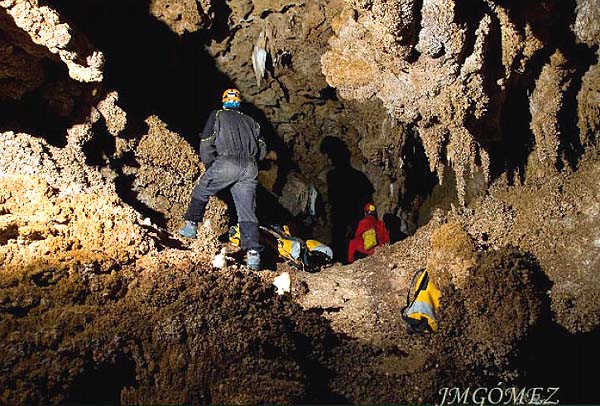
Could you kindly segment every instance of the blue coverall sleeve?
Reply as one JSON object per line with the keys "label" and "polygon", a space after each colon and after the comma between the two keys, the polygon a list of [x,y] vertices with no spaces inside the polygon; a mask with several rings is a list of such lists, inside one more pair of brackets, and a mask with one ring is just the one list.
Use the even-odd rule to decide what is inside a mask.
{"label": "blue coverall sleeve", "polygon": [[215,141],[218,129],[216,125],[216,118],[217,112],[213,111],[210,115],[201,134],[200,145],[199,149],[200,157],[206,168],[210,167],[215,160],[217,154]]}

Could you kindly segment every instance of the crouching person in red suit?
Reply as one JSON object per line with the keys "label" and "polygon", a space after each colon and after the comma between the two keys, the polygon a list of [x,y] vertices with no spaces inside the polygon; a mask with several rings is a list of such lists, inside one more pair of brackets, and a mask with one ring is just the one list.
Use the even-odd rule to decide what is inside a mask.
{"label": "crouching person in red suit", "polygon": [[364,208],[365,216],[359,223],[355,232],[354,238],[349,242],[348,251],[348,262],[353,263],[357,252],[367,256],[372,255],[375,251],[375,247],[389,243],[389,233],[383,221],[379,220],[377,216],[376,206],[372,203],[367,203]]}

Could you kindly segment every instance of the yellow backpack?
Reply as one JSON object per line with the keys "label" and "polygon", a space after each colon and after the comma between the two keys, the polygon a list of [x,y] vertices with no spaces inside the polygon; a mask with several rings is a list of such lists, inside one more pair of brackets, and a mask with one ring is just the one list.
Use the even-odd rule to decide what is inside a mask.
{"label": "yellow backpack", "polygon": [[412,302],[410,300],[410,288],[407,294],[407,305],[402,310],[401,314],[407,325],[409,333],[413,333],[436,332],[438,328],[437,313],[440,307],[440,300],[441,292],[430,279],[427,270],[421,269],[413,277],[411,284],[415,290]]}
{"label": "yellow backpack", "polygon": [[378,245],[377,237],[375,229],[369,229],[362,233],[363,245],[365,250],[369,250],[373,248]]}

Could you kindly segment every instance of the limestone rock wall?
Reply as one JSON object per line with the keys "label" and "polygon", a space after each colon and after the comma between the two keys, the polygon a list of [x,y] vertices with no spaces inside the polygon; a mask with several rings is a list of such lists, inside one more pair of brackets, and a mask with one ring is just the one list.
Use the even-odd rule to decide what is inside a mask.
{"label": "limestone rock wall", "polygon": [[[556,4],[545,2],[533,4],[507,5],[492,1],[472,2],[467,5],[451,2],[431,0],[422,2],[404,1],[391,4],[385,1],[364,2],[346,1],[345,9],[339,13],[332,25],[335,33],[330,40],[330,50],[322,56],[323,71],[329,84],[337,89],[343,98],[360,100],[381,99],[390,117],[416,128],[423,142],[431,169],[436,171],[441,182],[443,174],[442,166],[449,165],[455,170],[459,200],[464,204],[465,178],[480,169],[489,180],[490,162],[503,157],[490,157],[490,147],[504,138],[500,118],[508,93],[517,88],[531,86],[531,80],[535,78],[540,85],[531,97],[532,129],[535,135],[538,158],[551,164],[560,159],[563,151],[559,146],[564,141],[557,121],[561,110],[574,100],[566,100],[570,83],[582,77],[572,68],[580,62],[587,71],[586,62],[555,52],[555,47],[575,47],[575,42],[567,43],[569,32],[567,23],[556,15],[560,12]],[[589,20],[597,11],[597,4],[579,2],[576,28],[581,38],[594,39],[594,24]],[[548,34],[551,29],[564,32],[561,40]],[[535,72],[547,57],[548,61],[537,78]],[[415,31],[415,20],[421,27]]]}
{"label": "limestone rock wall", "polygon": [[212,6],[210,0],[186,0],[182,1],[170,0],[152,0],[149,6],[149,10],[151,14],[171,28],[176,33],[181,35],[187,32],[195,32],[202,28],[207,28],[210,24],[214,15],[212,11]]}
{"label": "limestone rock wall", "polygon": [[[4,0],[0,5],[3,10],[2,20],[11,20],[12,24],[22,31],[14,32],[14,28],[7,31],[8,36],[12,34],[17,37],[23,37],[23,33],[27,34],[32,43],[43,48],[48,52],[58,58],[67,66],[70,77],[81,82],[101,82],[104,58],[102,53],[93,49],[84,37],[78,36],[75,40],[72,28],[60,18],[57,12],[48,6],[39,6],[38,0]],[[26,48],[36,48],[27,43]]]}
{"label": "limestone rock wall", "polygon": [[[142,136],[134,150],[136,162],[139,167],[131,170],[135,177],[132,187],[132,191],[137,193],[137,199],[152,209],[160,213],[164,218],[167,228],[173,232],[181,226],[182,220],[190,200],[193,187],[204,169],[196,152],[177,134],[169,130],[163,122],[156,116],[151,116],[146,121],[149,130],[147,135]],[[206,219],[212,219],[214,228],[224,233],[227,223],[226,206],[213,199],[207,208]]]}

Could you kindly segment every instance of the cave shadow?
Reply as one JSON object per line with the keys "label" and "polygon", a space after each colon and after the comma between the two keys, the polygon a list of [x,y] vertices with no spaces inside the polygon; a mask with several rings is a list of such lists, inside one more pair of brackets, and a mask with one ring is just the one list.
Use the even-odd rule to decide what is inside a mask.
{"label": "cave shadow", "polygon": [[[294,353],[294,357],[300,368],[309,379],[306,388],[307,395],[304,404],[324,404],[347,405],[352,404],[346,397],[333,391],[330,385],[335,375],[334,371],[325,366],[323,362],[311,356],[307,357],[306,354],[311,354],[314,345],[312,341],[311,337],[296,332],[294,335],[296,346]],[[345,337],[341,338],[336,337],[331,331],[327,331],[324,340],[323,347],[330,348],[342,345],[343,340],[349,340]],[[320,319],[326,317],[319,315]]]}
{"label": "cave shadow", "polygon": [[[93,84],[81,83],[70,78],[67,67],[58,60],[48,57],[40,61],[43,74],[43,81],[38,87],[27,92],[18,99],[3,99],[0,103],[0,131],[12,131],[16,133],[22,132],[43,139],[53,146],[61,148],[67,145],[66,130],[73,125],[74,116],[82,113],[76,106],[80,104],[85,104],[84,99],[88,98],[92,91]],[[6,35],[4,31],[0,29],[0,39],[4,40],[13,47],[27,54],[33,51],[39,55],[49,55],[46,48],[31,41],[27,34],[18,27],[13,19],[4,8],[0,8],[0,26],[5,28],[7,32],[22,34],[20,39],[27,42],[28,52],[11,40],[12,36]],[[54,91],[51,86],[58,83],[66,83],[68,87],[76,88],[79,94],[67,94],[73,97],[71,111],[61,111],[59,106],[53,105],[47,94]],[[81,117],[77,116],[78,123],[84,121]],[[12,85],[9,77],[8,86]]]}
{"label": "cave shadow", "polygon": [[390,241],[391,244],[402,240],[408,236],[402,231],[402,223],[400,219],[395,215],[391,213],[387,213],[383,215],[382,220],[386,226],[389,233]]}
{"label": "cave shadow", "polygon": [[519,27],[522,35],[526,35],[525,30],[526,25],[532,30],[534,36],[547,45],[532,55],[526,71],[513,77],[513,85],[502,108],[501,115],[501,130],[504,138],[498,143],[488,144],[492,165],[491,175],[494,180],[505,170],[508,175],[509,184],[513,185],[517,177],[522,184],[525,180],[525,171],[528,158],[535,145],[535,140],[530,128],[531,116],[529,108],[529,96],[534,91],[537,79],[555,51],[560,50],[567,59],[567,69],[572,70],[571,83],[563,94],[563,103],[557,118],[560,126],[559,137],[559,147],[557,159],[553,164],[557,170],[561,170],[566,166],[576,169],[578,163],[586,150],[580,139],[580,130],[577,123],[577,95],[581,89],[583,74],[598,60],[594,49],[578,43],[572,28],[575,22],[577,4],[576,0],[567,0],[559,2],[554,2],[549,10],[547,3],[503,1],[504,5],[513,11],[509,16],[515,27]]}
{"label": "cave shadow", "polygon": [[88,404],[116,405],[120,404],[120,396],[123,388],[134,386],[136,382],[136,370],[135,363],[129,358],[121,354],[113,363],[105,363],[98,366],[89,365],[75,380],[71,385],[69,392],[69,396],[65,403],[67,405],[79,405]]}
{"label": "cave shadow", "polygon": [[525,175],[528,158],[533,150],[535,143],[535,138],[530,127],[532,117],[529,108],[528,88],[516,87],[509,91],[501,112],[500,125],[503,136],[499,142],[491,143],[486,146],[489,152],[491,160],[491,168],[490,173],[492,178],[496,178],[502,173],[506,173],[509,185],[514,185],[517,178],[522,185],[525,181]]}
{"label": "cave shadow", "polygon": [[[293,217],[289,211],[280,204],[276,198],[265,188],[259,184],[256,189],[256,214],[260,225],[279,224],[286,224],[290,222]],[[234,201],[229,187],[216,194],[216,197],[223,201],[227,206],[227,212],[229,219],[228,225],[231,226],[238,224],[237,214]]]}
{"label": "cave shadow", "polygon": [[115,137],[110,134],[104,120],[99,120],[99,122],[95,124],[94,136],[81,147],[85,157],[85,163],[90,166],[100,166],[105,164],[106,160],[116,152],[116,142]]}
{"label": "cave shadow", "polygon": [[597,367],[600,362],[600,326],[588,333],[572,334],[554,320],[550,296],[544,292],[550,292],[553,284],[541,269],[537,260],[532,254],[528,254],[533,268],[531,282],[540,294],[542,300],[540,318],[537,323],[524,341],[518,348],[518,355],[517,364],[525,373],[517,382],[521,387],[530,388],[537,387],[548,388],[553,387],[560,388],[556,395],[560,403],[595,404],[600,402],[600,392],[597,385]]}
{"label": "cave shadow", "polygon": [[521,349],[526,374],[522,381],[525,387],[555,387],[560,388],[557,394],[560,403],[581,404],[600,404],[600,394],[597,383],[597,367],[600,362],[600,349],[597,345],[600,341],[600,326],[591,332],[575,334],[571,333],[554,321],[547,318],[530,336],[526,344]]}
{"label": "cave shadow", "polygon": [[[579,117],[578,112],[579,107],[577,97],[582,88],[584,76],[591,66],[597,63],[597,55],[591,49],[584,45],[579,44],[568,50],[567,57],[569,61],[569,66],[573,71],[572,79],[567,89],[563,94],[563,105],[557,116],[557,120],[560,126],[559,139],[559,156],[564,159],[557,161],[557,169],[561,170],[568,165],[572,170],[576,169],[580,160],[586,151],[578,121]],[[575,41],[574,34],[573,41]]]}
{"label": "cave shadow", "polygon": [[[178,35],[148,12],[148,2],[141,0],[89,0],[85,2],[76,2],[65,0],[55,0],[48,2],[85,34],[92,44],[105,54],[104,85],[119,92],[119,104],[128,114],[128,119],[142,120],[155,113],[174,131],[191,141],[195,139],[208,115],[214,100],[220,100],[222,90],[232,85],[231,79],[217,68],[213,59],[204,49],[210,30]],[[215,33],[226,36],[226,23],[230,10],[222,4],[221,11],[226,14],[216,22]]]}
{"label": "cave shadow", "polygon": [[151,236],[157,239],[158,247],[162,245],[170,248],[185,249],[185,247],[180,240],[174,238],[167,232],[164,229],[167,225],[167,220],[165,214],[153,209],[141,201],[138,197],[138,193],[135,189],[135,183],[136,177],[133,175],[126,175],[123,171],[124,163],[131,167],[139,167],[134,157],[129,155],[121,159],[117,164],[111,157],[116,150],[115,138],[109,132],[105,125],[104,121],[99,121],[95,130],[95,136],[87,143],[82,147],[87,165],[101,167],[107,160],[110,168],[116,173],[115,184],[115,190],[118,196],[128,205],[132,207],[144,217],[151,218],[155,224],[162,228],[157,230],[152,227],[142,226],[149,231]]}
{"label": "cave shadow", "polygon": [[552,23],[552,29],[548,30],[549,24],[530,24],[536,36],[543,39],[544,43],[548,43],[547,60],[557,49],[565,56],[567,63],[563,68],[571,71],[569,85],[562,93],[562,104],[557,116],[557,121],[559,125],[558,138],[559,144],[557,160],[553,163],[557,170],[562,171],[565,167],[569,167],[574,171],[577,167],[579,162],[585,152],[585,146],[582,142],[580,130],[578,123],[578,105],[577,96],[582,86],[583,75],[597,62],[596,47],[590,47],[579,42],[573,29],[575,25],[578,5],[576,0],[566,0],[554,3],[554,11],[551,15]]}
{"label": "cave shadow", "polygon": [[269,151],[275,151],[277,155],[277,163],[278,169],[277,178],[272,191],[277,195],[281,195],[284,186],[285,186],[289,172],[298,169],[297,165],[292,161],[292,155],[290,150],[283,140],[277,133],[270,121],[266,116],[264,112],[255,105],[251,103],[242,103],[241,110],[249,115],[257,121],[260,126],[260,132],[266,143]]}
{"label": "cave shadow", "polygon": [[336,259],[345,261],[348,244],[354,233],[355,228],[363,216],[363,206],[371,200],[375,189],[364,173],[352,167],[350,151],[344,141],[332,136],[327,136],[321,141],[320,151],[327,156],[331,163],[332,167],[327,174],[328,195],[332,228],[332,238],[331,245]]}
{"label": "cave shadow", "polygon": [[422,204],[426,199],[432,195],[435,186],[438,185],[438,179],[435,173],[431,172],[428,161],[422,141],[415,129],[410,129],[407,133],[406,139],[401,152],[402,159],[404,163],[405,179],[404,183],[405,187],[404,193],[399,198],[399,210],[403,212],[407,212],[411,214],[411,218],[415,225],[420,224],[419,211]]}

